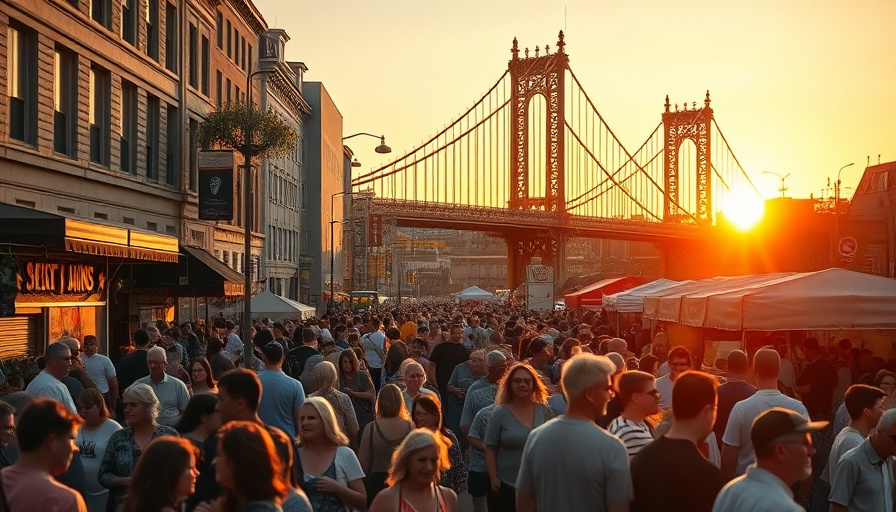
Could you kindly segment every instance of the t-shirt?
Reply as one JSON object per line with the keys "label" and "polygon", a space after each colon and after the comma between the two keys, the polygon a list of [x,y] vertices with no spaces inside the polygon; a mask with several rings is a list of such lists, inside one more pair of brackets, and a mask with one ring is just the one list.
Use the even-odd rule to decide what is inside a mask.
{"label": "t-shirt", "polygon": [[56,481],[46,472],[37,470],[27,469],[19,465],[2,469],[2,476],[3,488],[9,508],[11,511],[28,510],[61,511],[87,512],[86,504],[82,496],[74,490]]}
{"label": "t-shirt", "polygon": [[138,379],[149,375],[149,371],[147,363],[147,355],[148,351],[145,349],[137,349],[137,350],[122,357],[118,363],[119,388],[121,394]]}
{"label": "t-shirt", "polygon": [[673,382],[668,374],[657,379],[656,378],[655,387],[661,393],[659,405],[662,410],[670,408],[672,404],[672,396]]}
{"label": "t-shirt", "polygon": [[79,429],[76,440],[79,450],[78,456],[82,463],[84,475],[84,495],[91,510],[101,510],[106,506],[109,490],[98,483],[99,469],[109,441],[112,434],[122,429],[122,426],[112,419],[106,419],[95,432],[84,432],[84,425]]}
{"label": "t-shirt", "polygon": [[813,420],[826,419],[830,418],[832,407],[833,393],[838,384],[838,378],[836,370],[830,362],[820,357],[807,365],[797,380],[797,386],[811,385],[810,391],[801,395],[802,401]]}
{"label": "t-shirt", "polygon": [[[348,483],[366,477],[362,469],[355,453],[348,446],[338,446],[336,452],[334,461],[336,472],[336,481],[343,485]],[[320,476],[304,473],[306,480]]]}
{"label": "t-shirt", "polygon": [[805,406],[799,401],[789,397],[776,390],[760,389],[752,396],[735,404],[732,410],[723,438],[725,444],[739,447],[738,454],[738,461],[735,472],[735,476],[743,475],[748,466],[754,462],[755,458],[751,438],[751,429],[753,421],[762,413],[773,407],[781,407],[799,413],[808,419],[808,413]]}
{"label": "t-shirt", "polygon": [[443,397],[448,393],[447,386],[448,382],[455,367],[468,360],[468,355],[465,347],[461,344],[450,342],[438,344],[433,350],[430,359],[435,366],[437,384],[440,393]]}
{"label": "t-shirt", "polygon": [[494,404],[497,388],[496,384],[490,382],[486,376],[472,383],[468,389],[464,401],[460,422],[460,427],[469,427],[478,411],[490,405]]}
{"label": "t-shirt", "polygon": [[731,380],[720,386],[717,391],[718,396],[717,417],[713,430],[718,443],[721,444],[722,437],[732,409],[735,404],[755,394],[758,388],[740,380]]}
{"label": "t-shirt", "polygon": [[624,443],[629,457],[633,457],[644,447],[654,441],[654,437],[650,428],[646,421],[637,422],[618,416],[609,425],[608,432],[617,437]]}
{"label": "t-shirt", "polygon": [[710,512],[717,495],[724,485],[719,468],[704,458],[694,443],[688,440],[670,438],[662,436],[642,449],[631,461],[631,472],[635,498],[630,507],[631,512],[650,512],[658,510],[688,512]]}
{"label": "t-shirt", "polygon": [[822,480],[830,485],[840,460],[844,454],[863,443],[865,439],[859,431],[851,427],[846,427],[838,433],[831,447],[829,458],[820,477]]}
{"label": "t-shirt", "polygon": [[485,445],[497,448],[497,475],[502,482],[511,486],[515,485],[520,467],[523,450],[531,431],[551,419],[550,409],[544,405],[536,405],[532,428],[522,424],[505,404],[496,406],[488,423],[484,440]]}
{"label": "t-shirt", "polygon": [[27,394],[33,398],[40,397],[45,397],[53,399],[63,404],[72,412],[78,413],[71,395],[68,389],[62,382],[43,370],[29,384],[25,390]]}
{"label": "t-shirt", "polygon": [[109,358],[101,354],[96,354],[89,356],[85,353],[81,353],[80,358],[87,372],[96,385],[98,390],[104,394],[109,392],[109,386],[108,379],[117,377],[116,371],[114,366]]}
{"label": "t-shirt", "polygon": [[527,440],[521,458],[522,464],[514,486],[521,491],[534,494],[538,512],[568,511],[605,511],[612,504],[627,503],[633,499],[632,481],[628,467],[628,458],[624,447],[619,440],[591,422],[566,416],[560,416],[533,430]]}
{"label": "t-shirt", "polygon": [[160,403],[160,408],[157,420],[159,424],[173,426],[177,424],[190,399],[189,391],[183,381],[172,377],[167,374],[163,374],[162,380],[158,383],[154,383],[149,375],[138,380],[134,383],[143,383],[149,385],[155,393]]}
{"label": "t-shirt", "polygon": [[[468,437],[481,440],[485,437],[485,432],[495,406],[493,403],[476,413],[469,430]],[[469,470],[481,473],[486,473],[487,469],[484,457],[484,453],[471,445],[469,457]]]}
{"label": "t-shirt", "polygon": [[321,354],[311,346],[306,345],[302,345],[292,349],[286,354],[283,369],[289,376],[295,379],[299,379],[305,369],[306,362],[313,356]]}
{"label": "t-shirt", "polygon": [[266,425],[272,425],[281,429],[289,435],[294,437],[298,432],[298,425],[296,425],[294,411],[302,406],[306,397],[302,384],[279,370],[266,370],[257,374],[262,386],[262,392],[258,410],[258,416]]}

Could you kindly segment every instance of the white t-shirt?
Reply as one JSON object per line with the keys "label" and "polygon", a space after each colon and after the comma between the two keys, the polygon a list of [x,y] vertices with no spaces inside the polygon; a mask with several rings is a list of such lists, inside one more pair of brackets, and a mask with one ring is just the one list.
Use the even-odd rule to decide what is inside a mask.
{"label": "white t-shirt", "polygon": [[[379,355],[376,351],[365,345],[365,358],[369,368],[381,368],[383,363]],[[372,343],[381,350],[384,350],[385,334],[381,331],[377,330],[364,336]],[[362,337],[362,344],[364,343],[364,339]]]}
{"label": "white t-shirt", "polygon": [[88,357],[87,353],[81,353],[80,358],[87,372],[96,385],[98,390],[103,394],[108,393],[110,389],[108,379],[117,377],[116,371],[114,365],[108,357],[98,353]]}
{"label": "white t-shirt", "polygon": [[68,389],[62,382],[43,370],[29,384],[26,388],[26,393],[33,398],[40,397],[47,397],[58,401],[67,407],[72,413],[77,413],[77,409],[74,403],[71,395]]}
{"label": "white t-shirt", "polygon": [[743,475],[749,465],[753,464],[755,457],[750,434],[753,421],[762,413],[773,407],[781,407],[798,413],[808,419],[809,415],[805,406],[799,401],[789,397],[776,390],[760,389],[752,396],[735,404],[732,410],[722,441],[731,446],[739,447],[738,461],[734,476]]}
{"label": "white t-shirt", "polygon": [[796,385],[795,378],[795,373],[793,364],[788,358],[782,358],[778,378],[786,388],[792,388]]}
{"label": "white t-shirt", "polygon": [[[355,453],[349,447],[341,446],[337,448],[334,460],[336,475],[335,480],[343,485],[347,485],[348,483],[366,477]],[[306,482],[313,480],[322,475],[311,475],[305,472],[303,476]],[[345,512],[353,510],[345,506]]]}
{"label": "white t-shirt", "polygon": [[668,374],[655,380],[655,387],[661,393],[659,405],[662,410],[669,409],[672,405],[672,396],[673,382]]}
{"label": "white t-shirt", "polygon": [[820,478],[825,482],[829,484],[831,483],[836,472],[837,466],[842,456],[852,449],[857,447],[863,443],[865,439],[860,432],[851,427],[846,427],[839,432],[832,445],[828,461],[824,468]]}

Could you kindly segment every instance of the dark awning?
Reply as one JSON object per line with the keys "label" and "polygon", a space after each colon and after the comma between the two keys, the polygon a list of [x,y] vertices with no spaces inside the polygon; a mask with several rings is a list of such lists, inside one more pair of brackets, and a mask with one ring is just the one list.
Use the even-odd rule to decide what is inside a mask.
{"label": "dark awning", "polygon": [[97,256],[165,262],[178,262],[178,239],[175,237],[86,221],[12,205],[0,203],[0,240],[15,244],[28,245]]}
{"label": "dark awning", "polygon": [[220,276],[223,280],[224,296],[242,296],[244,287],[244,275],[232,269],[213,255],[203,249],[185,246],[181,248],[190,256],[206,267]]}
{"label": "dark awning", "polygon": [[134,288],[147,293],[155,291],[165,296],[182,297],[215,297],[242,296],[243,286],[243,275],[233,270],[202,248],[180,246],[181,257],[178,262],[173,264],[135,265],[131,271],[131,278],[135,281]]}

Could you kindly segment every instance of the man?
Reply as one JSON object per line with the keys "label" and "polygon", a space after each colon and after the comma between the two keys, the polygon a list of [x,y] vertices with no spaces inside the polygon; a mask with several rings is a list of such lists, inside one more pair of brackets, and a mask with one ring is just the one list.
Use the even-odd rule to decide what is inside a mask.
{"label": "man", "polygon": [[4,401],[0,401],[0,468],[4,468],[10,466],[17,460],[18,452],[15,447],[11,447],[11,442],[15,434],[15,407]]}
{"label": "man", "polygon": [[106,356],[98,353],[98,341],[95,335],[86,335],[84,338],[84,344],[83,351],[80,355],[80,359],[85,369],[95,383],[98,390],[102,393],[107,404],[112,411],[116,410],[118,395],[118,381],[116,371],[114,366],[110,359]]}
{"label": "man", "polygon": [[320,356],[320,352],[317,350],[318,344],[317,334],[310,328],[306,327],[294,332],[294,336],[301,335],[298,339],[294,338],[295,348],[291,349],[286,355],[286,371],[290,377],[298,380],[304,371],[306,362],[313,356]]}
{"label": "man", "polygon": [[656,389],[656,380],[652,374],[639,371],[631,371],[618,375],[616,388],[623,409],[621,415],[614,419],[609,425],[608,432],[618,437],[625,445],[629,458],[633,457],[644,447],[654,441],[652,426],[646,421],[647,417],[656,414],[659,409],[660,392]]}
{"label": "man", "polygon": [[182,380],[169,376],[165,371],[167,364],[166,350],[158,346],[148,350],[147,361],[150,374],[146,377],[138,379],[135,383],[143,383],[149,385],[155,393],[160,403],[160,410],[157,420],[161,425],[174,426],[179,421],[190,399],[189,391]]}
{"label": "man", "polygon": [[815,338],[808,338],[802,343],[808,364],[801,373],[793,390],[800,396],[810,415],[810,419],[827,421],[831,420],[833,393],[838,383],[837,371],[831,363],[822,356],[819,341]]}
{"label": "man", "polygon": [[242,341],[236,333],[237,326],[230,320],[225,320],[224,338],[226,341],[225,350],[230,356],[235,362],[242,353],[244,345]]}
{"label": "man", "polygon": [[674,347],[669,351],[668,362],[669,373],[658,378],[655,385],[661,394],[660,407],[664,410],[672,406],[672,391],[674,382],[680,375],[691,367],[691,357],[689,351],[683,346],[679,345]]}
{"label": "man", "polygon": [[[77,397],[83,389],[90,388],[97,388],[96,384],[84,367],[79,357],[81,350],[81,344],[76,338],[70,337],[63,337],[58,341],[67,345],[74,357],[69,373],[68,378],[73,379],[80,384],[78,394],[72,393],[73,398]],[[71,385],[64,378],[63,383],[70,387],[71,392]]]}
{"label": "man", "polygon": [[441,396],[446,396],[449,392],[447,388],[451,375],[455,367],[467,360],[467,352],[463,344],[463,325],[456,323],[451,326],[450,338],[447,342],[439,344],[433,349],[430,360],[435,366],[435,371],[438,389]]}
{"label": "man", "polygon": [[49,344],[44,353],[45,367],[29,384],[25,390],[32,398],[45,397],[53,399],[61,403],[68,408],[71,412],[76,413],[77,409],[68,388],[62,383],[62,379],[68,375],[74,358],[68,346],[60,342]]}
{"label": "man", "polygon": [[[301,482],[302,475],[296,475],[296,466],[297,454],[295,445],[290,436],[275,426],[264,425],[257,413],[262,391],[261,384],[254,371],[243,368],[237,368],[222,375],[218,382],[219,398],[216,408],[220,414],[222,426],[233,421],[249,421],[265,427],[272,439],[282,464],[289,468],[292,482]],[[204,442],[202,451],[204,455],[198,465],[200,473],[197,479],[194,493],[188,500],[188,510],[193,510],[198,503],[215,500],[221,493],[220,486],[216,479],[214,460],[217,453],[218,437],[216,434]]]}
{"label": "man", "polygon": [[632,483],[628,468],[628,458],[623,444],[594,423],[595,418],[604,414],[606,405],[613,393],[610,377],[616,369],[607,358],[585,353],[571,358],[563,367],[561,378],[562,388],[568,404],[567,413],[540,426],[530,433],[525,444],[516,485],[516,508],[521,512],[543,511],[601,511],[624,512],[633,498]]}
{"label": "man", "polygon": [[772,341],[773,346],[779,354],[781,362],[778,378],[784,389],[783,391],[789,396],[793,396],[793,389],[796,384],[796,379],[795,370],[792,361],[787,358],[789,350],[785,337],[777,336]]}
{"label": "man", "polygon": [[11,511],[25,510],[68,511],[86,512],[87,508],[83,497],[76,491],[56,481],[53,477],[65,473],[78,449],[75,443],[79,426],[84,422],[76,413],[68,410],[57,401],[45,398],[38,398],[22,411],[17,436],[20,451],[19,459],[13,466],[2,469],[2,483],[4,494],[4,510]]}
{"label": "man", "polygon": [[893,510],[893,474],[892,463],[887,459],[896,455],[896,409],[891,409],[884,412],[876,426],[877,430],[860,445],[846,453],[839,461],[836,471],[831,474],[830,512],[840,512],[848,510],[854,512],[889,511]]}
{"label": "man", "polygon": [[716,423],[713,429],[718,445],[722,445],[722,438],[730,416],[731,411],[735,404],[755,394],[756,387],[746,382],[747,373],[749,368],[749,361],[746,353],[740,350],[731,350],[726,359],[726,372],[727,382],[718,387],[718,406]]}
{"label": "man", "polygon": [[713,506],[712,512],[804,512],[803,508],[795,502],[791,487],[811,476],[811,457],[815,452],[809,433],[823,428],[828,422],[810,423],[805,417],[791,410],[774,407],[759,414],[751,428],[751,444],[754,448],[755,465],[751,465],[745,474],[728,483],[719,494]]}
{"label": "man", "polygon": [[716,415],[718,381],[712,376],[703,372],[689,371],[681,374],[676,378],[672,393],[672,425],[668,432],[643,448],[631,461],[631,474],[635,497],[631,507],[632,512],[664,510],[686,510],[690,512],[711,511],[715,497],[724,484],[719,469],[705,458],[698,447],[702,445],[712,430]]}
{"label": "man", "polygon": [[122,393],[125,390],[138,379],[149,375],[149,369],[147,365],[147,352],[150,343],[150,339],[146,330],[136,330],[132,336],[135,347],[135,351],[122,357],[118,363],[119,388]]}
{"label": "man", "polygon": [[478,315],[471,315],[468,320],[468,326],[464,328],[464,345],[468,350],[479,349],[483,349],[488,346],[489,332],[488,330],[480,326],[480,319]]}
{"label": "man", "polygon": [[470,445],[467,487],[468,492],[471,496],[473,507],[473,512],[487,512],[487,496],[490,483],[484,456],[486,448],[484,438],[491,415],[495,407],[494,402],[478,411],[475,415],[469,429],[467,437]]}
{"label": "man", "polygon": [[[607,405],[605,414],[597,419],[596,423],[604,429],[608,429],[611,422],[617,418],[622,413],[623,407],[621,400],[618,394],[618,389],[616,389],[617,393],[609,402]],[[610,352],[605,355],[614,365],[616,370],[611,377],[611,381],[616,383],[619,376],[623,374],[628,369],[622,355],[616,352]]]}
{"label": "man", "polygon": [[180,329],[180,339],[178,340],[181,345],[186,348],[186,353],[189,361],[192,361],[199,357],[205,357],[206,353],[205,347],[194,332],[193,326],[191,322],[187,321],[181,324]]}
{"label": "man", "polygon": [[620,354],[624,360],[634,356],[636,355],[630,351],[629,351],[627,343],[625,339],[621,338],[611,338],[608,344],[608,351],[613,352]]}
{"label": "man", "polygon": [[497,391],[497,384],[505,374],[509,366],[506,356],[500,351],[495,350],[490,352],[485,356],[486,376],[472,383],[466,393],[460,421],[460,428],[464,434],[468,433],[474,418],[481,409],[494,404]]}
{"label": "man", "polygon": [[809,416],[805,406],[800,402],[781,393],[777,386],[781,360],[778,352],[768,346],[757,351],[753,360],[753,370],[758,390],[754,395],[734,405],[722,439],[721,456],[721,469],[723,478],[727,481],[744,474],[748,466],[754,462],[754,452],[751,442],[751,429],[753,421],[763,412],[772,407],[779,407],[796,412],[808,420]]}
{"label": "man", "polygon": [[258,374],[259,379],[263,390],[258,409],[258,416],[267,425],[271,425],[279,428],[291,436],[298,436],[299,416],[300,409],[305,399],[304,389],[300,382],[286,375],[282,370],[284,355],[282,346],[275,341],[271,341],[262,348],[266,369]]}
{"label": "man", "polygon": [[155,346],[159,344],[161,340],[161,333],[157,326],[152,325],[145,328],[146,332],[149,337],[150,341],[149,347]]}
{"label": "man", "polygon": [[833,443],[827,463],[818,479],[813,485],[812,506],[810,510],[827,511],[831,507],[828,498],[830,491],[830,485],[837,470],[840,460],[846,453],[862,444],[879,421],[883,413],[883,403],[886,393],[881,389],[866,385],[858,384],[850,386],[847,390],[844,403],[850,417],[849,424],[838,433]]}
{"label": "man", "polygon": [[378,317],[372,316],[368,325],[369,331],[361,337],[361,343],[365,351],[365,357],[370,375],[377,393],[380,388],[382,380],[382,366],[385,359],[385,335],[381,328],[381,321]]}

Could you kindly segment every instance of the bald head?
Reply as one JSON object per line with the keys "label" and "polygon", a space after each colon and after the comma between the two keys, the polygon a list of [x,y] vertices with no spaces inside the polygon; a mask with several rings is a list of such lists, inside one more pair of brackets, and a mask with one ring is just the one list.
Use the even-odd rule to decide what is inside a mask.
{"label": "bald head", "polygon": [[729,373],[740,375],[745,374],[748,369],[748,358],[745,352],[738,350],[732,350],[727,357],[727,369]]}
{"label": "bald head", "polygon": [[877,427],[878,431],[883,430],[889,431],[892,435],[893,430],[896,430],[896,409],[889,409],[884,412],[878,422]]}
{"label": "bald head", "polygon": [[626,368],[624,357],[620,354],[616,352],[609,352],[606,356],[615,366],[615,370],[614,374],[623,372]]}
{"label": "bald head", "polygon": [[754,371],[757,377],[766,379],[775,378],[776,380],[780,371],[781,359],[777,351],[771,348],[762,348],[754,354],[753,365]]}

